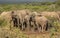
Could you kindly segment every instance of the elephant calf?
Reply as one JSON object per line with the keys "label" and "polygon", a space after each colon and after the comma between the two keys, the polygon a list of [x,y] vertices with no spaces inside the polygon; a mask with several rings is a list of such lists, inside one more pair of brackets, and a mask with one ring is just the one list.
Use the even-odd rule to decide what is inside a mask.
{"label": "elephant calf", "polygon": [[40,29],[42,32],[45,31],[48,21],[49,20],[45,17],[41,15],[37,15],[36,17],[35,15],[35,19],[38,30],[40,33]]}

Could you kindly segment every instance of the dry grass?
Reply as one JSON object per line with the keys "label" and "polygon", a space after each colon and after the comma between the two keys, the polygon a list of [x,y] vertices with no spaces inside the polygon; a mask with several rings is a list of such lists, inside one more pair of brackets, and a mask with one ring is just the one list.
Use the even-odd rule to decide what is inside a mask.
{"label": "dry grass", "polygon": [[34,34],[25,34],[21,31],[19,31],[21,30],[17,28],[13,28],[10,30],[9,28],[7,29],[3,27],[0,27],[0,38],[8,38],[6,37],[11,38],[60,38],[60,34],[58,33],[54,33],[50,34],[52,33],[47,33],[46,31],[46,33]]}

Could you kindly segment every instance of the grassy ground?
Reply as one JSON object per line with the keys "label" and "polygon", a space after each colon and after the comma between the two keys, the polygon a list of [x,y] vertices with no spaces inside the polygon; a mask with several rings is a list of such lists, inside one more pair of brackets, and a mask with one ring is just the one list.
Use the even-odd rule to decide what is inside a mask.
{"label": "grassy ground", "polygon": [[48,33],[48,32],[37,34],[25,34],[18,29],[19,28],[14,28],[10,30],[9,28],[1,27],[0,28],[0,38],[60,38],[60,33]]}

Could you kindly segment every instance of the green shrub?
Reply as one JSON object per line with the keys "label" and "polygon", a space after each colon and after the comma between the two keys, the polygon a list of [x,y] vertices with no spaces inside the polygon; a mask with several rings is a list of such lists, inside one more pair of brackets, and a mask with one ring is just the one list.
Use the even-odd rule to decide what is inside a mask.
{"label": "green shrub", "polygon": [[4,19],[0,19],[0,26],[4,26],[7,25],[7,21]]}
{"label": "green shrub", "polygon": [[59,2],[45,2],[43,3],[37,2],[33,3],[28,3],[16,4],[0,4],[0,10],[1,12],[4,11],[16,10],[23,9],[28,9],[38,11],[56,11],[60,10],[60,6],[57,4],[60,4]]}
{"label": "green shrub", "polygon": [[47,17],[49,20],[49,24],[52,26],[49,31],[52,33],[57,32],[60,30],[60,24],[59,20],[53,17]]}

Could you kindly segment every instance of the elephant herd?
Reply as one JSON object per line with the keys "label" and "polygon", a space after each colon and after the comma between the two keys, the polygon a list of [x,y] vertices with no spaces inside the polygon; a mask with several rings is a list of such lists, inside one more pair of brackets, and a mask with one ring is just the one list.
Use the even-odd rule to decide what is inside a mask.
{"label": "elephant herd", "polygon": [[44,16],[36,12],[32,12],[24,10],[20,11],[12,11],[11,13],[11,17],[13,22],[13,26],[16,27],[20,28],[20,30],[25,31],[25,30],[30,31],[35,31],[42,32],[47,30],[48,28],[48,22],[49,20]]}

